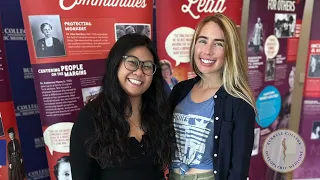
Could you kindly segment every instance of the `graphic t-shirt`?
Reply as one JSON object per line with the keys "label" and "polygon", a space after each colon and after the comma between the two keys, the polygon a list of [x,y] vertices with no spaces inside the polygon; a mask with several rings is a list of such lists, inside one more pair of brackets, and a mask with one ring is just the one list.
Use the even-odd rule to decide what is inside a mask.
{"label": "graphic t-shirt", "polygon": [[214,112],[214,99],[212,98],[200,103],[196,103],[192,101],[189,93],[175,108],[173,116],[178,150],[175,154],[171,168],[180,168],[182,173],[188,171],[189,168],[195,168],[199,169],[208,170],[213,169],[213,164],[212,160],[213,152],[213,140],[214,122],[213,118]]}

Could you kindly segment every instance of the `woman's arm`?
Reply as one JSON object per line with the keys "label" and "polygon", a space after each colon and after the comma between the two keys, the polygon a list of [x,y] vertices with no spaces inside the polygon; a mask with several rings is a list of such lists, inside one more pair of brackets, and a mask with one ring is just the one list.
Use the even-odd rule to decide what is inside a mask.
{"label": "woman's arm", "polygon": [[254,140],[254,136],[255,114],[254,109],[247,103],[243,103],[240,107],[237,112],[234,116],[234,126],[233,133],[232,152],[231,167],[229,173],[228,180],[246,180],[248,176],[251,154],[253,146]]}
{"label": "woman's arm", "polygon": [[93,111],[90,111],[89,107],[87,106],[80,111],[75,123],[72,128],[70,140],[70,159],[72,175],[72,179],[79,180],[93,180],[95,175],[96,175],[95,171],[99,169],[95,160],[89,157],[86,142],[94,132],[94,126],[92,118]]}

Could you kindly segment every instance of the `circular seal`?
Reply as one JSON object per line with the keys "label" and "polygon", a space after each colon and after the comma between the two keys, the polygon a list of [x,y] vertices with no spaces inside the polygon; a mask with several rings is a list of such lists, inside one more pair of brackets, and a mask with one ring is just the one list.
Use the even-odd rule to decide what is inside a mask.
{"label": "circular seal", "polygon": [[306,154],[306,149],[305,144],[302,138],[296,133],[290,130],[286,129],[282,129],[273,132],[267,137],[264,143],[263,148],[263,158],[265,162],[269,167],[275,171],[282,173],[286,173],[294,170],[300,166],[303,162]]}
{"label": "circular seal", "polygon": [[267,58],[270,59],[274,58],[278,53],[280,47],[279,42],[277,37],[273,35],[269,35],[271,36],[268,36],[265,42],[264,47],[264,51]]}

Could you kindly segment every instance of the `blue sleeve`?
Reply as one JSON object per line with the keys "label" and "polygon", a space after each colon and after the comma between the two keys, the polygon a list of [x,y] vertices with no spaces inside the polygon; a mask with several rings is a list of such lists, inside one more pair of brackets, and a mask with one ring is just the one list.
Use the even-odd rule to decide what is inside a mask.
{"label": "blue sleeve", "polygon": [[172,77],[172,81],[174,85],[178,84],[178,80],[174,77]]}

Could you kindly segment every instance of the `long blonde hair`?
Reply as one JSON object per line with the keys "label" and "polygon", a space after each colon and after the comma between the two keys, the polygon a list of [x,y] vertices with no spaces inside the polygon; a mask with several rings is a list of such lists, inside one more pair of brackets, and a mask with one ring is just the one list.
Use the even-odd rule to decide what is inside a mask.
{"label": "long blonde hair", "polygon": [[205,17],[198,25],[193,36],[190,49],[190,61],[193,71],[202,78],[202,74],[197,67],[194,58],[195,45],[198,38],[200,32],[204,25],[210,22],[214,22],[222,29],[225,38],[224,43],[225,62],[221,73],[222,77],[222,80],[225,90],[231,95],[242,99],[251,105],[257,114],[255,99],[252,92],[249,84],[248,73],[248,67],[246,54],[242,42],[239,31],[235,24],[229,18],[222,14],[218,13],[217,14]]}

